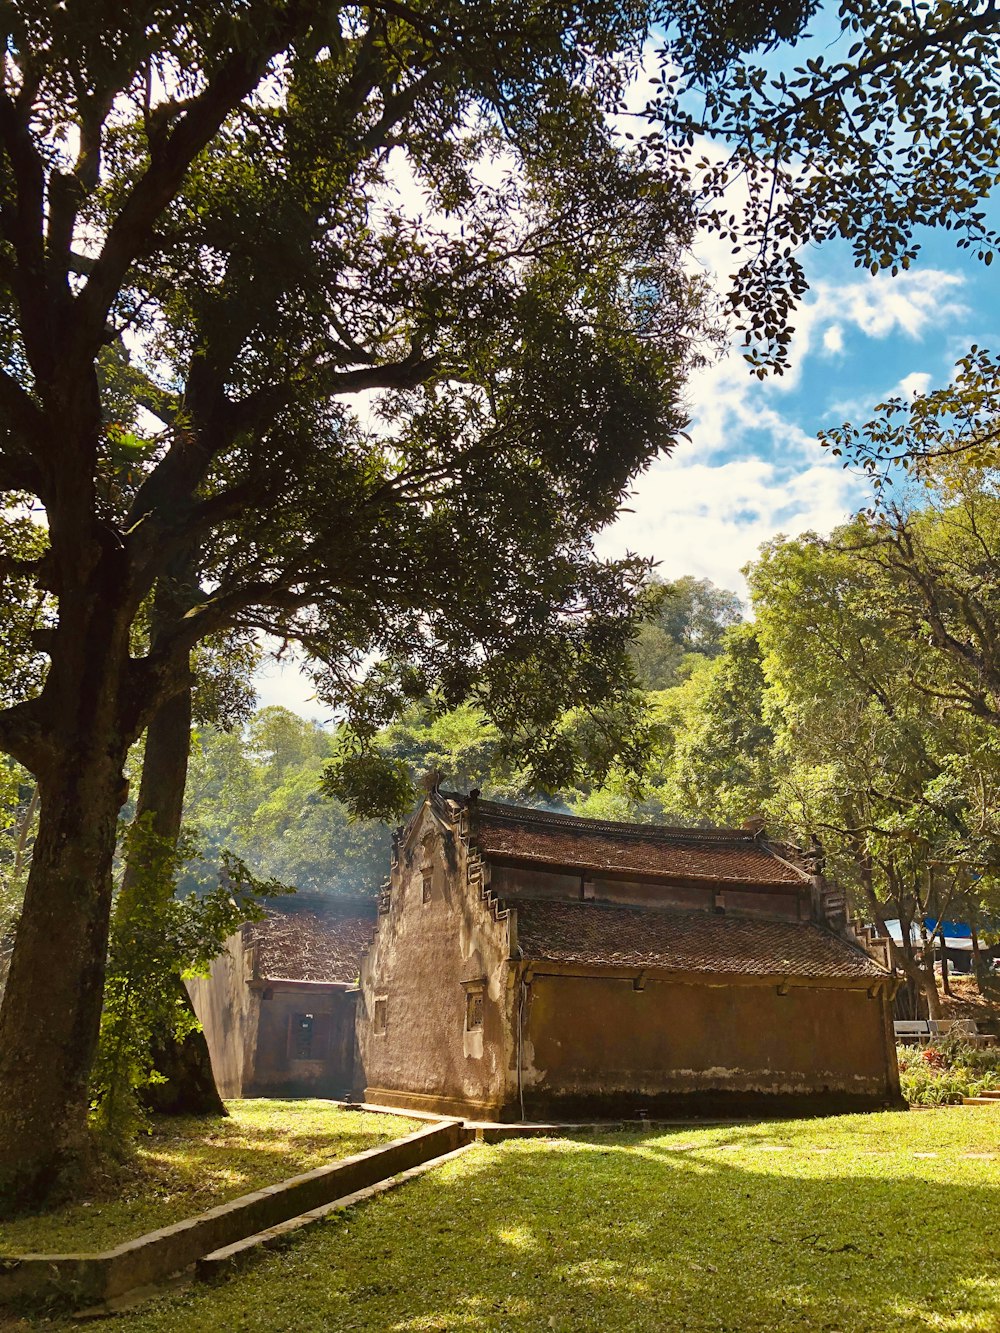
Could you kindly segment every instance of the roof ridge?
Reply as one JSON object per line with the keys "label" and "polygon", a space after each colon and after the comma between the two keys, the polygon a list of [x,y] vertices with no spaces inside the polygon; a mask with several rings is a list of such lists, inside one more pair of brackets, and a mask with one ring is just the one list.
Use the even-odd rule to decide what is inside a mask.
{"label": "roof ridge", "polygon": [[752,830],[737,828],[716,828],[706,829],[690,826],[672,826],[653,824],[641,824],[595,819],[534,808],[480,800],[472,801],[461,793],[442,792],[442,796],[458,802],[477,813],[522,824],[534,823],[562,827],[580,827],[587,831],[614,833],[644,840],[669,840],[711,843],[761,843],[761,839]]}
{"label": "roof ridge", "polygon": [[325,894],[321,892],[297,890],[293,893],[272,895],[261,899],[266,910],[277,914],[292,915],[302,911],[316,911],[323,914],[331,909],[330,914],[346,914],[350,908],[364,915],[369,913],[374,917],[377,906],[377,898],[362,894]]}

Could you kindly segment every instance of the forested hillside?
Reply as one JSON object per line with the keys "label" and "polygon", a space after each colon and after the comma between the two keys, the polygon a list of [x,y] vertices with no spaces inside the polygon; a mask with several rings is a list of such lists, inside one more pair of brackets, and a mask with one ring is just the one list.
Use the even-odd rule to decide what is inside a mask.
{"label": "forested hillside", "polygon": [[[691,577],[657,585],[658,603],[633,646],[633,661],[653,739],[645,778],[613,770],[606,783],[542,792],[506,760],[498,733],[471,704],[448,712],[426,699],[378,735],[377,752],[415,779],[430,769],[461,790],[478,785],[489,798],[547,805],[585,816],[693,825],[734,824],[762,815],[771,831],[801,846],[820,840],[829,873],[847,888],[855,911],[869,920],[963,917],[992,939],[1000,864],[1000,748],[990,652],[1000,577],[1000,505],[993,477],[972,467],[936,469],[921,505],[860,514],[827,539],[810,533],[771,541],[747,572],[753,603],[745,620],[737,596]],[[390,826],[349,816],[344,804],[330,794],[341,740],[336,733],[271,707],[238,732],[200,731],[195,746],[185,817],[210,855],[227,846],[263,873],[312,892],[374,892],[387,870]],[[600,731],[603,718],[576,710],[562,719],[566,732]],[[914,983],[929,989],[931,977],[909,958]]]}
{"label": "forested hillside", "polygon": [[[260,873],[311,893],[374,893],[388,871],[391,825],[375,820],[351,819],[343,803],[323,791],[324,770],[338,753],[338,734],[276,706],[259,711],[245,726],[226,731],[204,726],[195,732],[183,815],[205,857],[182,879],[182,890],[203,883],[224,848],[236,853]],[[446,783],[463,790],[479,785],[490,798],[531,804],[542,802],[580,813],[616,813],[628,818],[659,818],[666,812],[658,791],[646,801],[608,789],[543,793],[533,789],[527,774],[504,763],[498,752],[499,732],[469,704],[441,714],[427,701],[413,704],[405,718],[383,729],[378,748],[386,758],[404,764],[414,779],[431,770],[441,771]],[[659,722],[683,707],[683,699],[697,694],[708,664],[723,659],[730,628],[741,621],[740,599],[705,580],[686,578],[656,585],[661,597],[655,615],[643,625],[632,654],[638,677],[653,704],[658,732],[667,743],[667,727]],[[567,717],[567,728],[585,725],[579,717]]]}

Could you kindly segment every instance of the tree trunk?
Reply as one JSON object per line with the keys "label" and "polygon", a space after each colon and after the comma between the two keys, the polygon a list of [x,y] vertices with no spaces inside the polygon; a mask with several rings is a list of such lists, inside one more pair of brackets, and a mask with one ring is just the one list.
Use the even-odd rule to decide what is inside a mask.
{"label": "tree trunk", "polygon": [[949,972],[949,964],[947,954],[947,950],[943,941],[940,946],[941,950],[941,969],[942,989],[945,995],[952,997],[952,992],[950,987]]}
{"label": "tree trunk", "polygon": [[973,925],[970,930],[971,940],[972,964],[973,972],[977,982],[977,987],[982,991],[981,979],[983,972],[983,966],[981,948],[977,929]]}
{"label": "tree trunk", "polygon": [[[189,755],[192,714],[192,689],[190,684],[162,704],[151,720],[147,732],[140,789],[136,809],[136,820],[148,815],[153,833],[175,845],[180,834]],[[153,1052],[154,1067],[167,1081],[147,1088],[144,1099],[152,1110],[201,1115],[226,1115],[226,1111],[215,1084],[207,1041],[200,1028],[178,1043],[171,1033],[164,1032],[155,1042]],[[117,907],[119,913],[142,912],[142,878],[133,860],[126,865]],[[176,981],[179,1000],[190,1010],[193,1006],[179,974]]]}
{"label": "tree trunk", "polygon": [[928,1018],[937,1020],[942,1017],[943,1012],[941,999],[933,969],[933,958],[931,960],[929,969],[925,961],[916,965],[916,979],[922,990],[927,1002],[928,1012]]}
{"label": "tree trunk", "polygon": [[[119,812],[128,792],[123,769],[129,745],[139,733],[150,690],[161,688],[164,677],[149,681],[141,697],[128,640],[136,592],[131,588],[123,548],[100,527],[80,523],[72,512],[89,487],[88,473],[62,473],[48,512],[53,543],[52,579],[58,589],[59,619],[44,641],[50,664],[42,691],[33,703],[36,722],[18,739],[15,755],[34,775],[39,793],[38,823],[0,1018],[0,1213],[37,1206],[72,1188],[88,1157],[89,1082],[100,1030],[112,896],[112,869]],[[67,430],[74,414],[67,408]]]}
{"label": "tree trunk", "polygon": [[33,1204],[71,1183],[86,1155],[89,1075],[96,1047],[102,1004],[118,812],[127,794],[122,773],[127,744],[124,737],[100,737],[96,718],[88,747],[64,755],[64,761],[39,777],[39,824],[0,1017],[0,1211]]}
{"label": "tree trunk", "polygon": [[[941,1018],[942,1009],[931,960],[929,974],[925,961],[915,958],[911,936],[912,917],[906,914],[901,903],[897,905],[902,941],[899,946],[893,941],[886,922],[885,912],[875,892],[870,862],[859,849],[855,857],[863,890],[881,936],[889,941],[890,958],[906,978],[907,985],[897,993],[897,1016],[919,1018],[919,1000],[922,999],[927,1008],[929,1018]],[[907,990],[913,995],[913,1015],[903,1012],[907,1006],[904,997]]]}

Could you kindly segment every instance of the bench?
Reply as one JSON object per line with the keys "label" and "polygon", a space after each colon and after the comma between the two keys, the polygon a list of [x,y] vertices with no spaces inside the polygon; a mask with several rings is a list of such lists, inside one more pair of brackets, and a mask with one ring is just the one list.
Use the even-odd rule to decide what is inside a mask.
{"label": "bench", "polygon": [[896,1020],[893,1025],[896,1039],[903,1042],[920,1042],[930,1040],[930,1028],[928,1020]]}
{"label": "bench", "polygon": [[948,1036],[959,1036],[973,1046],[994,1046],[997,1040],[993,1036],[979,1033],[976,1021],[971,1019],[942,1019],[938,1020],[898,1020],[893,1023],[896,1041],[904,1043],[927,1044],[937,1038]]}
{"label": "bench", "polygon": [[928,1020],[928,1028],[932,1036],[959,1035],[974,1037],[978,1035],[977,1023],[973,1019],[942,1019],[940,1020]]}

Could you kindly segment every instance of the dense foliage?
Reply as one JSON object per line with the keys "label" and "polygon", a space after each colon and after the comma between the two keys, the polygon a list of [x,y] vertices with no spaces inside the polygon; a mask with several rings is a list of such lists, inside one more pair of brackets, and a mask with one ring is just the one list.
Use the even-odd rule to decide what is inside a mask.
{"label": "dense foliage", "polygon": [[187,867],[180,884],[183,891],[199,889],[206,871],[226,849],[242,858],[259,873],[304,891],[374,894],[388,872],[390,828],[378,822],[351,821],[343,805],[322,795],[320,788],[324,764],[333,756],[337,738],[318,724],[308,722],[283,709],[271,708],[260,711],[244,729],[229,733],[200,729],[194,737],[184,817],[204,852],[205,861]]}
{"label": "dense foliage", "polygon": [[[32,773],[40,790],[37,834],[0,1019],[0,1206],[38,1198],[76,1168],[86,1144],[86,1091],[101,1011],[117,823],[127,749],[190,684],[194,653],[206,639],[246,646],[258,630],[302,643],[320,665],[320,693],[351,718],[341,735],[342,781],[412,700],[471,701],[497,725],[508,762],[530,765],[544,787],[574,782],[593,767],[640,768],[650,747],[626,658],[647,564],[597,560],[592,537],[615,513],[633,478],[674,440],[685,421],[680,386],[703,338],[702,288],[681,260],[695,221],[685,182],[631,147],[612,124],[660,8],[606,0],[340,7],[324,3],[51,5],[21,0],[5,8],[0,97],[0,488],[0,578],[22,610],[1,622],[0,748]],[[797,4],[770,6],[731,31],[709,6],[699,21],[681,4],[679,58],[702,68],[796,26]],[[401,769],[388,765],[372,811],[405,803]],[[560,721],[570,708],[596,714],[610,704],[601,725],[568,732]]]}
{"label": "dense foliage", "polygon": [[942,1041],[932,1046],[901,1045],[896,1048],[903,1095],[911,1105],[929,1106],[961,1103],[963,1097],[975,1096],[1000,1089],[1000,1049],[974,1046],[959,1039]]}
{"label": "dense foliage", "polygon": [[146,1123],[143,1094],[151,1085],[164,1080],[155,1060],[155,1045],[165,1039],[180,1043],[198,1024],[177,979],[203,973],[241,923],[263,916],[262,899],[283,891],[283,885],[255,877],[240,859],[223,850],[211,883],[200,892],[177,896],[174,887],[183,868],[202,858],[190,833],[176,841],[159,838],[145,819],[132,822],[125,834],[123,851],[136,877],[136,894],[120,893],[111,928],[100,1034],[91,1080],[92,1120],[106,1146],[114,1151],[128,1146],[137,1128]]}

